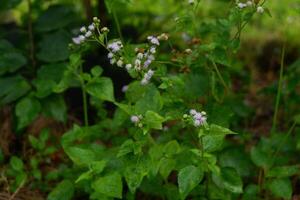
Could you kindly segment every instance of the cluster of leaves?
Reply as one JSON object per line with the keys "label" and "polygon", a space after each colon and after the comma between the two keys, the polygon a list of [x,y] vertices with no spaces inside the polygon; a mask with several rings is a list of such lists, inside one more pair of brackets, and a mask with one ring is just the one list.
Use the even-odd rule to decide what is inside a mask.
{"label": "cluster of leaves", "polygon": [[[39,14],[34,23],[34,35],[38,44],[36,53],[32,51],[33,44],[29,47],[31,55],[26,58],[25,53],[15,47],[7,39],[0,40],[0,106],[13,105],[16,122],[15,131],[21,134],[40,116],[48,117],[62,123],[68,122],[67,109],[73,109],[65,103],[65,94],[73,88],[82,94],[82,124],[76,124],[61,137],[61,147],[72,163],[65,161],[53,171],[41,171],[41,164],[53,165],[51,156],[58,151],[59,145],[49,145],[51,138],[48,130],[43,130],[38,137],[29,135],[28,139],[35,152],[26,163],[16,156],[12,156],[4,171],[13,191],[25,185],[48,192],[48,200],[69,200],[82,195],[91,199],[141,199],[150,197],[165,199],[264,199],[268,197],[276,198],[291,199],[293,192],[294,184],[299,183],[299,159],[300,137],[291,135],[300,123],[299,115],[285,125],[293,124],[286,134],[275,130],[269,137],[261,137],[257,142],[238,124],[245,118],[250,119],[253,112],[242,100],[243,96],[233,94],[233,74],[239,72],[233,67],[239,65],[236,54],[240,46],[240,37],[245,27],[256,13],[256,6],[264,6],[264,2],[253,1],[253,7],[246,9],[239,9],[234,3],[222,17],[199,20],[199,6],[206,3],[197,1],[193,4],[171,1],[166,4],[172,5],[170,12],[180,9],[175,20],[163,16],[158,22],[167,21],[168,27],[163,28],[159,32],[168,31],[169,41],[162,43],[154,63],[156,72],[150,84],[143,85],[135,79],[136,75],[130,73],[131,79],[123,95],[115,97],[118,92],[114,81],[109,77],[104,76],[106,69],[116,66],[95,66],[89,69],[84,61],[84,57],[90,54],[95,48],[86,42],[75,48],[68,48],[72,37],[71,30],[78,34],[80,27],[73,22],[80,21],[71,5],[44,5],[34,1],[30,6]],[[107,37],[112,40],[119,36],[124,44],[124,54],[128,60],[134,60],[137,49],[142,52],[145,38],[128,43],[121,33],[122,23],[127,24],[130,17],[118,18],[118,11],[135,3],[135,1],[115,0],[105,2],[112,19],[117,27],[109,27],[111,31]],[[298,98],[296,90],[299,84],[297,78],[299,62],[295,62],[289,69],[286,76],[289,81],[284,95],[292,97],[295,102],[290,103],[289,109],[294,116]],[[207,123],[196,127],[182,117],[193,108],[207,111]],[[151,29],[136,31],[143,35],[160,35],[156,30],[157,21],[149,22]],[[106,51],[103,35],[99,32],[100,49]],[[131,116],[142,116],[138,126],[130,120]],[[6,0],[5,9],[15,7],[20,2],[12,3]],[[144,0],[136,3],[147,5],[153,1]],[[53,188],[49,187],[53,181],[61,181]],[[143,20],[142,16],[140,21],[131,22],[138,26]],[[93,116],[91,110],[95,110],[98,116]],[[0,163],[4,160],[0,150]],[[277,85],[281,92],[281,80]],[[229,129],[238,130],[239,134]]]}

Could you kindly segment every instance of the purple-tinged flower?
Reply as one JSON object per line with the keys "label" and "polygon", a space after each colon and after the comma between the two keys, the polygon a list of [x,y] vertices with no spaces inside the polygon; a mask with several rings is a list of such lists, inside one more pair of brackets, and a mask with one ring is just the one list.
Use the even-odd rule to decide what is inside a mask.
{"label": "purple-tinged flower", "polygon": [[128,85],[124,85],[122,88],[122,92],[125,93],[128,89],[129,88]]}
{"label": "purple-tinged flower", "polygon": [[88,28],[90,31],[94,31],[95,29],[95,25],[93,23],[89,25]]}
{"label": "purple-tinged flower", "polygon": [[133,123],[137,124],[140,120],[140,118],[138,116],[134,115],[132,117],[131,115],[131,119],[130,117],[132,123]]}

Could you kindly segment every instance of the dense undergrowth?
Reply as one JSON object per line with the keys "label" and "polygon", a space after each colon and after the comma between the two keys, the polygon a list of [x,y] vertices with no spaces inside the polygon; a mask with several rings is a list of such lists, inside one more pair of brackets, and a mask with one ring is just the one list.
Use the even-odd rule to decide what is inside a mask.
{"label": "dense undergrowth", "polygon": [[299,165],[300,137],[299,133],[300,115],[300,67],[299,52],[300,4],[297,0],[277,1],[254,0],[250,1],[210,0],[128,0],[84,1],[53,0],[49,1],[27,0],[2,0],[0,7],[0,165],[0,184],[1,188],[0,199],[46,199],[50,200],[93,199],[209,199],[241,199],[245,200],[274,199],[300,199]]}

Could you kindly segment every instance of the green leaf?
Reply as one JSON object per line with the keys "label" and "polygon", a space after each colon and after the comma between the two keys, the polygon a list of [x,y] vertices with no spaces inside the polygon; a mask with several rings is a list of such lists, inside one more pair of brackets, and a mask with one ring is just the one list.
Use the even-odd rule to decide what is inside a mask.
{"label": "green leaf", "polygon": [[250,176],[254,167],[250,159],[250,156],[244,151],[244,147],[242,146],[243,147],[234,146],[236,147],[229,148],[227,149],[222,151],[219,156],[219,165],[223,167],[231,167],[236,169],[238,173],[242,176]]}
{"label": "green leaf", "polygon": [[51,94],[56,86],[61,80],[63,77],[63,75],[66,70],[67,65],[64,63],[56,63],[54,64],[50,64],[41,66],[38,71],[37,73],[37,77],[33,82],[33,83],[37,90],[36,95],[37,97],[42,98],[43,98]]}
{"label": "green leaf", "polygon": [[96,156],[94,152],[95,151],[89,150],[91,149],[77,147],[73,146],[75,147],[69,147],[65,148],[65,152],[76,165],[81,165],[86,166],[90,164],[91,162],[95,161],[97,157]]}
{"label": "green leaf", "polygon": [[52,117],[54,119],[58,121],[65,122],[67,118],[67,107],[63,98],[61,95],[52,95],[42,100],[42,104],[43,112],[46,116]]}
{"label": "green leaf", "polygon": [[243,185],[241,177],[239,175],[235,169],[233,168],[226,167],[221,169],[221,173],[219,174],[213,174],[213,180],[216,185],[221,188],[223,188],[233,193],[242,193],[243,191]]}
{"label": "green leaf", "polygon": [[283,178],[281,179],[275,179],[269,182],[268,186],[269,190],[273,193],[274,196],[286,199],[291,199],[292,195],[292,184],[290,180],[288,179]]}
{"label": "green leaf", "polygon": [[251,159],[255,165],[259,167],[266,168],[272,165],[272,158],[269,153],[268,153],[264,151],[258,146],[253,146],[255,147],[252,147],[250,154],[251,155]]}
{"label": "green leaf", "polygon": [[46,11],[42,12],[38,19],[37,20],[35,27],[37,31],[50,31],[62,28],[71,23],[75,21],[76,17],[75,13],[73,11],[71,6],[51,6],[53,7],[49,7]]}
{"label": "green leaf", "polygon": [[96,66],[91,69],[91,73],[94,77],[98,77],[99,76],[103,73],[103,69],[99,66]]}
{"label": "green leaf", "polygon": [[16,76],[1,78],[0,79],[0,105],[10,103],[16,100],[24,95],[30,90],[30,86],[26,80],[21,76],[18,75]]}
{"label": "green leaf", "polygon": [[300,173],[300,169],[299,165],[295,165],[291,166],[283,166],[271,168],[271,169],[267,171],[266,177],[274,177],[281,178],[293,176]]}
{"label": "green leaf", "polygon": [[68,45],[70,41],[71,36],[65,31],[61,30],[58,31],[44,36],[42,40],[39,44],[40,51],[37,54],[37,58],[42,61],[47,62],[55,62],[62,61],[68,59],[70,53],[69,50]]}
{"label": "green leaf", "polygon": [[234,132],[227,128],[225,128],[221,126],[219,126],[215,124],[211,124],[209,128],[209,134],[212,135],[225,135],[234,134],[238,134]]}
{"label": "green leaf", "polygon": [[24,171],[23,170],[23,161],[19,158],[15,156],[12,156],[10,160],[10,166],[11,166],[13,170],[20,172]]}
{"label": "green leaf", "polygon": [[147,111],[145,115],[145,122],[148,128],[150,129],[153,128],[151,129],[156,129],[161,130],[162,128],[162,124],[165,120],[164,118],[155,112],[151,111]]}
{"label": "green leaf", "polygon": [[300,124],[300,114],[297,115],[293,117],[295,118],[293,118],[295,123],[298,124]]}
{"label": "green leaf", "polygon": [[178,176],[178,181],[179,191],[181,198],[181,199],[185,199],[190,192],[200,183],[203,178],[204,173],[203,172],[200,168],[192,165],[190,165],[180,170]]}
{"label": "green leaf", "polygon": [[107,162],[108,161],[102,160],[100,161],[96,161],[92,162],[90,168],[93,172],[93,173],[98,174],[102,172],[106,166]]}
{"label": "green leaf", "polygon": [[40,148],[39,149],[40,144],[39,146],[39,140],[35,137],[31,135],[28,136],[29,140],[29,141],[31,145],[34,149],[39,150]]}
{"label": "green leaf", "polygon": [[68,180],[64,180],[55,187],[48,196],[47,199],[48,200],[71,200],[73,198],[74,192],[74,186],[72,182]]}
{"label": "green leaf", "polygon": [[0,75],[2,75],[8,72],[14,72],[18,69],[26,64],[26,58],[21,54],[17,52],[13,51],[7,51],[5,52],[0,54]]}
{"label": "green leaf", "polygon": [[38,115],[41,109],[41,105],[39,101],[37,99],[30,97],[25,97],[17,103],[15,110],[17,118],[18,118],[18,123],[17,128],[20,129],[21,129],[25,127],[31,123]]}
{"label": "green leaf", "polygon": [[92,188],[99,193],[100,193],[109,197],[117,198],[121,199],[122,197],[122,192],[123,188],[121,176],[116,172],[117,173],[110,174],[103,177],[98,178],[97,180],[92,183]]}
{"label": "green leaf", "polygon": [[179,153],[181,149],[181,148],[177,141],[175,140],[173,140],[169,142],[164,146],[163,152],[167,155],[165,156],[171,156]]}
{"label": "green leaf", "polygon": [[214,152],[222,149],[223,148],[223,144],[225,139],[225,135],[219,134],[221,135],[209,135],[211,134],[203,136],[203,147],[205,152]]}
{"label": "green leaf", "polygon": [[125,179],[131,192],[131,193],[135,193],[136,190],[140,185],[143,179],[143,177],[147,175],[147,169],[140,164],[136,164],[138,165],[131,165],[127,167],[126,168],[124,174]]}
{"label": "green leaf", "polygon": [[88,171],[83,173],[76,179],[75,183],[77,183],[83,180],[88,180],[92,178],[93,173],[94,172],[90,170]]}
{"label": "green leaf", "polygon": [[159,172],[165,180],[168,177],[171,172],[172,171],[174,170],[176,165],[176,161],[174,159],[170,158],[163,157],[159,162]]}
{"label": "green leaf", "polygon": [[114,96],[114,91],[113,84],[111,80],[111,79],[104,77],[100,77],[102,78],[98,78],[90,82],[86,85],[86,89],[89,94],[101,100],[105,100],[107,101],[114,102],[115,101]]}
{"label": "green leaf", "polygon": [[135,112],[141,114],[143,114],[147,112],[148,111],[153,111],[157,112],[161,110],[162,106],[162,100],[159,92],[154,86],[150,85],[148,85],[144,93],[142,93],[142,95],[140,99],[136,102],[135,108]]}

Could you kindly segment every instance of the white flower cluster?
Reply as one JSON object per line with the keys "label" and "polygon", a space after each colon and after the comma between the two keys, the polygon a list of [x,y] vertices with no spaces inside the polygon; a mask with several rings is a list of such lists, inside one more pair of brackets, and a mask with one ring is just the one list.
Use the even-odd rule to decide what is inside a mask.
{"label": "white flower cluster", "polygon": [[109,50],[108,57],[110,60],[110,64],[112,64],[112,65],[116,63],[118,67],[123,67],[124,62],[123,59],[123,58],[120,53],[121,53],[121,51],[123,47],[123,45],[121,41],[117,40],[118,41],[115,41],[107,45],[107,49]]}
{"label": "white flower cluster", "polygon": [[[95,28],[95,24],[94,22],[87,27],[87,28],[84,26],[80,28],[80,35],[76,36],[78,37],[73,37],[72,40],[74,43],[75,44],[79,45],[83,43],[86,39],[91,37],[94,33]],[[97,20],[98,22],[98,19]]]}
{"label": "white flower cluster", "polygon": [[125,67],[127,71],[134,70],[138,72],[142,72],[143,74],[143,79],[142,79],[140,84],[145,85],[149,83],[154,74],[153,70],[149,69],[150,64],[155,60],[156,49],[160,44],[160,40],[168,40],[168,36],[165,34],[161,34],[161,35],[157,37],[153,36],[148,36],[147,38],[149,42],[149,47],[145,49],[140,50],[142,49],[137,48],[135,49],[136,53],[136,57],[135,57],[132,65],[130,62],[126,62],[122,56],[122,52],[123,46],[121,41],[115,41],[107,45],[107,49],[109,50],[108,57],[110,59],[110,63],[113,64],[117,64],[117,66],[122,67],[126,66]]}
{"label": "white flower cluster", "polygon": [[[83,43],[88,39],[94,36],[96,28],[100,25],[100,20],[96,17],[94,17],[92,23],[86,27],[84,26],[80,28],[80,34],[77,36],[72,38],[73,43],[77,45],[79,45]],[[101,29],[101,32],[107,32],[109,31],[108,28],[105,27]]]}
{"label": "white flower cluster", "polygon": [[[248,1],[244,3],[242,2],[237,1],[237,3],[236,3],[238,8],[243,9],[247,7],[253,7],[254,5],[253,1],[252,0],[248,0]],[[256,8],[256,12],[262,14],[264,12],[264,8],[261,6],[257,6]]]}
{"label": "white flower cluster", "polygon": [[188,0],[188,3],[192,5],[194,4],[194,0]]}
{"label": "white flower cluster", "polygon": [[141,128],[142,126],[143,128],[143,123],[141,122],[143,118],[143,116],[141,115],[132,115],[130,118],[131,122],[135,124],[137,126]]}
{"label": "white flower cluster", "polygon": [[147,71],[144,75],[143,79],[141,80],[141,84],[144,85],[148,84],[154,74],[154,71],[150,69],[150,70]]}
{"label": "white flower cluster", "polygon": [[197,127],[198,127],[205,124],[207,119],[206,112],[204,111],[198,112],[194,109],[191,109],[190,112],[190,116],[192,117],[194,126]]}

